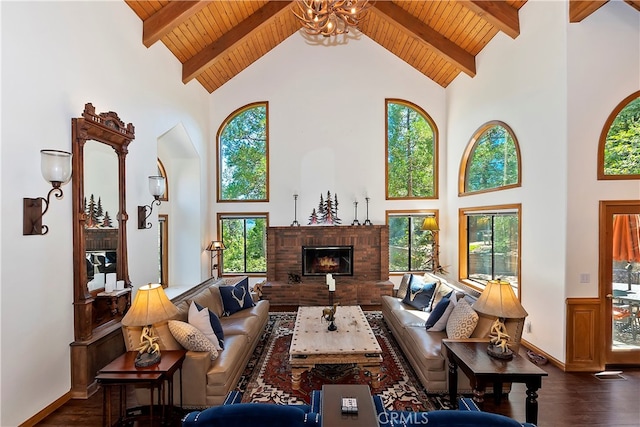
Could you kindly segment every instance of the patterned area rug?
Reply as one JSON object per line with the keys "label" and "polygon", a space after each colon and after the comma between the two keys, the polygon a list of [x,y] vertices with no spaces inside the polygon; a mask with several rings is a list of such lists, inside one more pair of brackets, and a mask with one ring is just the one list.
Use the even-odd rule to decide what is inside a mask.
{"label": "patterned area rug", "polygon": [[369,375],[350,365],[325,365],[303,373],[300,390],[293,390],[291,386],[291,368],[288,361],[290,344],[294,326],[296,313],[271,313],[265,332],[239,383],[237,390],[243,392],[243,402],[257,402],[287,404],[309,403],[311,391],[321,389],[323,384],[367,384],[372,388],[372,393],[380,395],[388,409],[422,411],[444,409],[448,408],[448,400],[445,396],[428,395],[409,365],[384,321],[380,311],[364,312],[383,351],[383,363],[381,369],[381,380],[378,387],[371,387],[371,379]]}

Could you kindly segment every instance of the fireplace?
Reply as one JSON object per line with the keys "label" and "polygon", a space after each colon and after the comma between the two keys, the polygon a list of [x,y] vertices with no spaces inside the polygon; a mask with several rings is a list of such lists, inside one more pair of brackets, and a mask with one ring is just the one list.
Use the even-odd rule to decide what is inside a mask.
{"label": "fireplace", "polygon": [[328,274],[344,276],[353,276],[353,246],[302,246],[302,276],[320,276]]}

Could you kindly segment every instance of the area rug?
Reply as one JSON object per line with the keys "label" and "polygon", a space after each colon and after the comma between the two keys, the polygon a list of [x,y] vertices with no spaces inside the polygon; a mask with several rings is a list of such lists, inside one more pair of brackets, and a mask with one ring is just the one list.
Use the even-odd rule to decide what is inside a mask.
{"label": "area rug", "polygon": [[354,366],[346,365],[325,365],[303,373],[300,390],[293,390],[291,386],[291,367],[288,360],[290,343],[295,321],[296,313],[270,313],[268,325],[262,338],[241,378],[237,390],[243,393],[242,402],[256,402],[286,404],[294,404],[309,403],[311,391],[321,389],[323,384],[368,384],[371,388],[372,393],[380,395],[387,409],[421,411],[444,409],[448,408],[448,398],[436,395],[428,395],[413,371],[386,325],[379,311],[364,312],[383,351],[383,363],[381,369],[381,380],[378,387],[371,387],[371,377]]}

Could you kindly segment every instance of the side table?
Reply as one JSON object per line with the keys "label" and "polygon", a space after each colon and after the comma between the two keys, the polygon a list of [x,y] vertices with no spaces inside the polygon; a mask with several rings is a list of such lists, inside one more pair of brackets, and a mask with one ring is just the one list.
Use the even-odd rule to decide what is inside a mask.
{"label": "side table", "polygon": [[[449,364],[449,377],[448,375],[450,401],[453,407],[457,407],[457,370],[458,366],[470,378],[474,393],[473,399],[481,406],[484,399],[484,394],[487,384],[493,384],[494,390],[502,390],[502,384],[508,382],[525,383],[527,388],[526,407],[526,422],[536,424],[538,415],[537,390],[541,387],[542,377],[549,375],[533,363],[517,354],[510,360],[503,360],[491,357],[486,352],[488,341],[454,341],[445,339],[442,342],[445,347]],[[500,392],[497,392],[496,399],[500,398]]]}
{"label": "side table", "polygon": [[[180,407],[182,407],[182,367],[186,354],[186,350],[166,350],[161,353],[161,360],[156,364],[146,367],[139,368],[135,366],[135,359],[138,352],[132,351],[124,353],[99,371],[96,380],[100,383],[105,385],[105,397],[103,401],[103,410],[105,415],[109,415],[109,420],[105,420],[110,422],[111,408],[106,407],[108,402],[110,406],[110,386],[121,386],[120,399],[120,408],[126,410],[126,391],[123,402],[122,389],[128,384],[147,385],[150,389],[150,415],[152,419],[154,402],[153,395],[154,389],[158,387],[158,403],[162,409],[162,421],[166,420],[165,407],[168,406],[172,417],[174,405],[173,378],[176,371],[180,369],[179,387],[180,393]],[[165,382],[167,383],[167,400],[165,403],[165,394],[162,389]]]}
{"label": "side table", "polygon": [[128,373],[98,373],[95,380],[104,388],[103,397],[103,426],[111,427],[113,424],[112,418],[111,387],[119,387],[118,424],[126,423],[129,417],[126,416],[127,404],[127,396],[126,385],[145,385],[149,388],[151,401],[149,417],[150,422],[153,423],[154,418],[153,409],[153,397],[155,388],[158,388],[158,396],[159,401],[163,395],[162,389],[163,379],[163,375],[158,373]]}

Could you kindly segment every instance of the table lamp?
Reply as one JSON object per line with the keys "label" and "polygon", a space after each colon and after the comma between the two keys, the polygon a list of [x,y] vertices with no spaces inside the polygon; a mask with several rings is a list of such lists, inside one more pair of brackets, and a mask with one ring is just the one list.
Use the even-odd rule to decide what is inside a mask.
{"label": "table lamp", "polygon": [[149,284],[140,287],[137,292],[133,303],[120,323],[125,326],[141,326],[143,327],[140,339],[140,346],[136,349],[138,353],[135,360],[135,367],[144,367],[153,365],[161,360],[161,355],[159,346],[156,342],[159,338],[153,335],[153,324],[170,319],[178,313],[177,307],[169,300],[160,284]]}
{"label": "table lamp", "polygon": [[528,314],[520,303],[513,290],[509,282],[501,280],[490,280],[478,299],[472,306],[477,312],[491,316],[496,316],[497,318],[492,325],[489,337],[490,341],[487,351],[489,355],[496,358],[509,360],[513,357],[513,353],[509,346],[509,336],[506,332],[505,319],[510,318],[518,319],[525,318]]}

